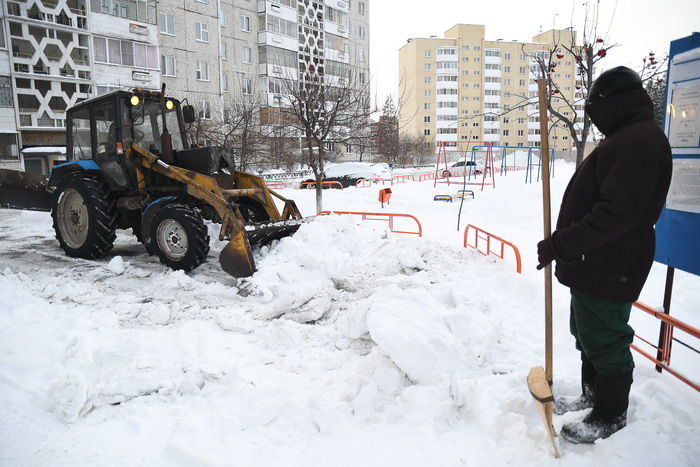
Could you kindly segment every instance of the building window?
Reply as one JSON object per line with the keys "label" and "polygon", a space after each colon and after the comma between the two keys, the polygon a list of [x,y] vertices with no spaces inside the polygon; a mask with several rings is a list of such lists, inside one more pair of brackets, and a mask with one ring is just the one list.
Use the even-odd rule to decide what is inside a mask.
{"label": "building window", "polygon": [[511,58],[511,54],[509,53],[505,53],[504,56],[505,60],[510,60]]}
{"label": "building window", "polygon": [[358,26],[358,37],[362,39],[364,39],[366,36],[366,30],[364,26]]}
{"label": "building window", "polygon": [[244,78],[242,84],[242,90],[243,94],[248,95],[252,95],[253,93],[253,84],[252,79]]}
{"label": "building window", "polygon": [[10,77],[2,76],[0,79],[0,107],[13,108],[13,96],[11,86],[11,81]]}
{"label": "building window", "polygon": [[424,84],[430,84],[431,82],[431,78],[430,76],[426,76],[425,78],[424,76]]}
{"label": "building window", "polygon": [[251,30],[251,23],[250,18],[249,16],[241,15],[240,18],[240,27],[242,31],[246,32],[250,32]]}
{"label": "building window", "polygon": [[226,43],[222,40],[220,44],[220,55],[222,59],[228,59]]}
{"label": "building window", "polygon": [[176,76],[175,67],[175,58],[172,56],[161,55],[161,71],[164,76]]}
{"label": "building window", "polygon": [[203,101],[199,101],[199,117],[202,119],[211,119],[211,105],[210,101],[206,100],[201,100]]}
{"label": "building window", "polygon": [[200,81],[209,81],[209,70],[208,63],[206,62],[197,62],[196,79]]}
{"label": "building window", "polygon": [[150,45],[128,41],[93,36],[94,52],[94,60],[97,62],[154,69],[159,69],[157,47]]}
{"label": "building window", "polygon": [[424,56],[427,57],[431,57],[431,51],[430,49],[426,49],[424,52]]}
{"label": "building window", "polygon": [[424,70],[427,71],[431,70],[431,65],[430,63],[426,63],[424,66]]}
{"label": "building window", "polygon": [[163,13],[159,13],[159,29],[162,34],[174,35],[174,19],[173,15]]}
{"label": "building window", "polygon": [[366,7],[365,2],[361,1],[358,4],[358,10],[359,14],[364,15],[366,14]]}
{"label": "building window", "polygon": [[509,136],[509,130],[506,129],[505,131],[504,129],[502,135],[505,136]]}
{"label": "building window", "polygon": [[426,136],[430,136],[431,132],[431,130],[429,129],[424,129],[424,135]]}
{"label": "building window", "polygon": [[243,63],[249,64],[252,63],[252,49],[249,47],[243,47]]}
{"label": "building window", "polygon": [[196,41],[209,42],[208,24],[206,23],[195,22]]}
{"label": "building window", "polygon": [[430,123],[431,119],[431,117],[429,116],[424,116],[424,123]]}
{"label": "building window", "polygon": [[222,74],[221,81],[221,88],[222,92],[228,92],[228,77],[226,74]]}
{"label": "building window", "polygon": [[426,90],[428,89],[424,90],[424,97],[430,97],[431,95],[431,90]]}

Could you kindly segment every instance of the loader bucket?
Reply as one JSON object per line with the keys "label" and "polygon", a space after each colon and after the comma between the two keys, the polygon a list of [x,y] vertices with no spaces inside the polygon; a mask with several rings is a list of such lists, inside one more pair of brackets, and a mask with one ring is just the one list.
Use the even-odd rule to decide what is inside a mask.
{"label": "loader bucket", "polygon": [[225,272],[237,278],[246,277],[251,276],[255,271],[255,264],[250,246],[245,231],[239,230],[234,234],[229,242],[222,250],[219,256],[219,261],[222,268]]}
{"label": "loader bucket", "polygon": [[0,207],[19,209],[45,211],[50,211],[52,204],[52,195],[47,190],[47,178],[43,175],[6,169],[0,169]]}
{"label": "loader bucket", "polygon": [[284,237],[291,235],[297,231],[302,223],[308,219],[290,219],[279,221],[269,221],[246,225],[245,229],[247,233],[248,240],[251,245],[262,246],[274,240],[278,240]]}

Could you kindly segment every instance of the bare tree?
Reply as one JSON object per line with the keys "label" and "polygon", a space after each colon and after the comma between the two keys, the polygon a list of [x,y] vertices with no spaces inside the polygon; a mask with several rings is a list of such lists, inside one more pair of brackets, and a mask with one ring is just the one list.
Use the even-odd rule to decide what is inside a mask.
{"label": "bare tree", "polygon": [[352,141],[354,135],[369,124],[369,118],[373,110],[370,105],[369,80],[363,81],[362,75],[349,65],[343,72],[343,76],[321,72],[321,70],[313,70],[311,80],[305,75],[297,81],[288,80],[285,92],[289,102],[288,112],[294,116],[289,121],[302,137],[304,148],[303,157],[313,171],[316,182],[315,186],[317,210],[322,211],[322,182],[324,174],[324,166],[327,156],[327,144],[332,143],[347,143]]}

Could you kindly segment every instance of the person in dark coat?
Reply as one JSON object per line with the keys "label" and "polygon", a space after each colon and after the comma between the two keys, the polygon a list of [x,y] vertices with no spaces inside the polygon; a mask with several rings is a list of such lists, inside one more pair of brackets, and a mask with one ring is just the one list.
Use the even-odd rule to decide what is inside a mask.
{"label": "person in dark coat", "polygon": [[581,420],[563,425],[561,433],[564,438],[577,443],[592,443],[597,439],[606,438],[626,425],[628,402],[634,364],[630,348],[635,333],[628,323],[632,302],[637,300],[651,268],[655,251],[654,226],[663,207],[671,179],[672,157],[668,140],[654,119],[652,102],[636,73],[627,67],[616,67],[601,74],[592,85],[584,110],[605,137],[576,170],[565,191],[555,231],[550,237],[538,243],[538,270],[556,260],[555,275],[560,283],[569,287],[571,292],[570,329],[581,355],[582,396],[574,399],[556,398],[553,411],[558,414],[592,407],[592,411]]}

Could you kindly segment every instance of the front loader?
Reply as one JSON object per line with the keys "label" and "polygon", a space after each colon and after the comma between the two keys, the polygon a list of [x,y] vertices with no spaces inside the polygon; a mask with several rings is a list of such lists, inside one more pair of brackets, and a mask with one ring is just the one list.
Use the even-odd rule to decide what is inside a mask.
{"label": "front loader", "polygon": [[[288,235],[299,227],[302,217],[294,202],[269,189],[259,177],[233,169],[233,158],[226,148],[188,146],[184,124],[194,121],[194,109],[164,95],[164,87],[159,91],[115,91],[80,103],[67,111],[67,162],[53,167],[44,191],[39,180],[24,180],[20,172],[0,171],[0,206],[39,209],[50,205],[57,239],[67,255],[89,259],[103,257],[112,248],[116,229],[130,229],[151,255],[157,255],[161,262],[174,269],[193,270],[205,260],[209,250],[209,238],[204,219],[221,224],[219,239],[229,241],[218,256],[222,269],[236,277],[251,276],[256,269],[250,246]],[[277,208],[274,197],[283,204],[282,214]]]}

